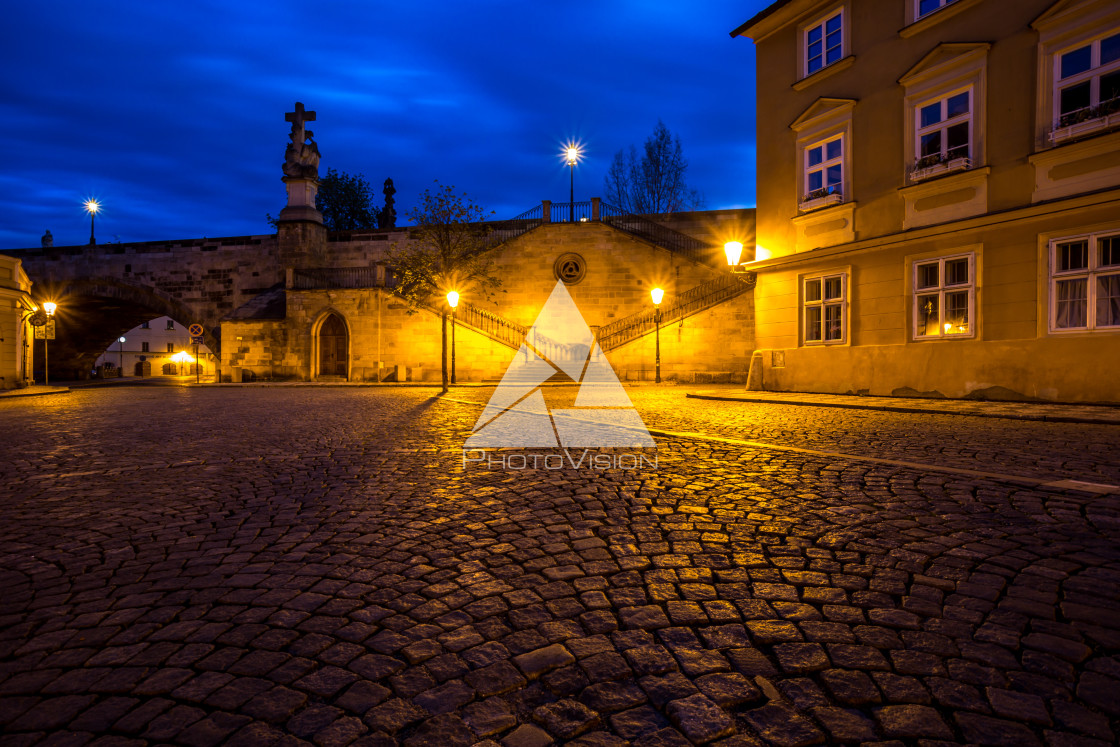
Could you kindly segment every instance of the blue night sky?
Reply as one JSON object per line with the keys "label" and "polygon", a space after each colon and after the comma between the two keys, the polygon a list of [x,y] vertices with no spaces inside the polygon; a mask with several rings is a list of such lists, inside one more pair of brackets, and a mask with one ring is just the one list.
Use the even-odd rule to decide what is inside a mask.
{"label": "blue night sky", "polygon": [[387,175],[395,182],[399,223],[419,192],[437,179],[464,191],[498,218],[512,217],[545,199],[567,200],[569,175],[560,155],[563,141],[578,139],[587,153],[575,174],[577,200],[603,195],[603,177],[615,151],[644,141],[660,118],[682,141],[690,185],[702,191],[709,209],[754,205],[754,48],[748,39],[732,39],[728,33],[768,4],[770,0],[599,0],[557,4],[487,0],[471,2],[222,2],[160,3],[15,3],[5,11],[0,112],[6,130],[4,167],[0,174],[0,249],[37,246],[44,229],[51,229],[57,246],[87,243],[90,222],[80,203],[92,196],[104,203],[97,221],[97,241],[139,241],[271,233],[264,215],[276,215],[286,202],[280,171],[289,128],[283,117],[297,99],[319,114],[311,127],[322,154],[321,175],[329,167],[366,176],[378,196]]}

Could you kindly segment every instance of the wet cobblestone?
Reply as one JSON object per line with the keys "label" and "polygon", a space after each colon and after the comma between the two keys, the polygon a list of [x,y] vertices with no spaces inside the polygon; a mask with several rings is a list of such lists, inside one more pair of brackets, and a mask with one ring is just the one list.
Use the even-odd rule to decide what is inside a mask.
{"label": "wet cobblestone", "polygon": [[[464,470],[458,450],[478,414],[475,406],[436,401],[427,390],[88,390],[0,403],[0,730],[6,743],[221,744],[812,744],[861,742],[1083,745],[1115,742],[1120,718],[1120,498],[921,469],[923,463],[1044,478],[1120,482],[1120,446],[1115,427],[695,401],[665,388],[630,391],[646,422],[662,428],[912,462],[894,465],[678,437],[658,437],[658,470]],[[487,390],[468,390],[456,398],[486,401]]]}

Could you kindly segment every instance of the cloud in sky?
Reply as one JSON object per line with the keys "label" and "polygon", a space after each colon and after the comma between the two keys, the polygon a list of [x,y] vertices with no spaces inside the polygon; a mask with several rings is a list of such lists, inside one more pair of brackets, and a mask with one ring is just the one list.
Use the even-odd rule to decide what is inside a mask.
{"label": "cloud in sky", "polygon": [[692,185],[706,194],[708,208],[753,205],[754,52],[752,43],[727,33],[767,4],[766,0],[685,2],[575,2],[560,6],[493,0],[388,4],[346,1],[310,5],[280,2],[162,4],[148,2],[19,4],[8,10],[0,116],[9,134],[5,167],[0,176],[0,248],[36,246],[44,229],[51,229],[57,245],[86,243],[90,224],[80,202],[95,195],[106,207],[97,220],[97,240],[135,241],[268,233],[265,213],[276,214],[285,202],[280,168],[289,128],[283,117],[297,99],[319,114],[312,127],[327,167],[362,174],[378,189],[388,175],[395,181],[400,215],[433,179],[455,185],[502,218],[512,216],[544,200],[566,197],[569,176],[558,152],[569,137],[585,144],[587,157],[576,170],[577,200],[601,194],[604,174],[615,150],[645,141],[659,118],[682,140]]}

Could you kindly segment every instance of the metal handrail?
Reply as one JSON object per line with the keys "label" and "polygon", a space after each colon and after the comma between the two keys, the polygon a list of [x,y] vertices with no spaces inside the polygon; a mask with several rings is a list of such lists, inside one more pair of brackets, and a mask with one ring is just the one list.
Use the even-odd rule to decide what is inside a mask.
{"label": "metal handrail", "polygon": [[684,256],[696,262],[708,265],[719,266],[713,257],[712,248],[702,241],[674,230],[641,216],[627,213],[628,214],[602,216],[602,222]]}
{"label": "metal handrail", "polygon": [[[737,296],[754,286],[748,279],[733,276],[719,278],[702,284],[680,294],[672,302],[661,309],[661,324],[667,324],[687,317]],[[617,348],[653,330],[656,325],[656,309],[645,310],[603,326],[598,333],[598,342],[601,349],[606,352]]]}

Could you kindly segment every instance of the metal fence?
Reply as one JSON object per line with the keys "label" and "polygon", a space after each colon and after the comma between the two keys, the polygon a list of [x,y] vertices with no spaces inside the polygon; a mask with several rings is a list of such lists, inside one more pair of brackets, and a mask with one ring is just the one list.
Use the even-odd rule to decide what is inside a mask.
{"label": "metal fence", "polygon": [[311,289],[342,288],[355,289],[364,288],[385,287],[388,274],[383,267],[370,267],[293,269],[291,288],[300,290]]}
{"label": "metal fence", "polygon": [[[750,285],[736,277],[723,277],[702,284],[680,294],[661,310],[661,325],[680,320],[739,295],[749,289]],[[655,329],[656,323],[656,309],[649,309],[618,320],[599,329],[598,340],[600,348],[605,351],[613,350]]]}

